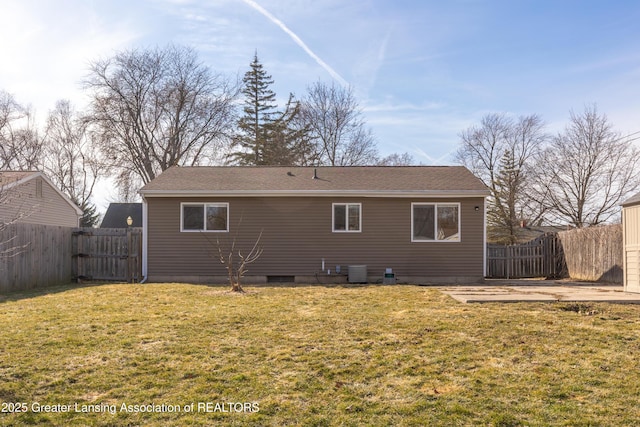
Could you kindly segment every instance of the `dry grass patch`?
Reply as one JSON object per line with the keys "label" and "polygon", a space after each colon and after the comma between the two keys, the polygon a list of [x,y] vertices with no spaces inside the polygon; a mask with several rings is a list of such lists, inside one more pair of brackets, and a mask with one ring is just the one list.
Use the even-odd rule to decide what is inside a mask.
{"label": "dry grass patch", "polygon": [[[0,425],[273,425],[633,425],[640,419],[640,393],[640,306],[599,304],[579,305],[538,303],[462,305],[430,288],[411,286],[315,287],[249,287],[244,295],[228,294],[222,288],[177,284],[152,284],[57,288],[47,293],[11,294],[0,305],[0,321],[4,328],[0,340],[0,403],[117,405],[116,413],[36,412],[0,414]],[[201,403],[259,403],[259,412],[185,412],[184,406]],[[120,410],[122,405],[180,405],[180,412],[133,413]]]}

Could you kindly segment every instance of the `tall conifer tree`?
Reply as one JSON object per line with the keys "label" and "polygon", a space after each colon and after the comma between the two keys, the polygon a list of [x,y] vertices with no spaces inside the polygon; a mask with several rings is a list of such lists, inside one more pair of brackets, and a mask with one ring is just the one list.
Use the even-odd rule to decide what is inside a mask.
{"label": "tall conifer tree", "polygon": [[276,165],[283,166],[308,164],[313,157],[311,143],[309,139],[307,126],[299,120],[300,106],[291,93],[283,111],[278,110],[275,100],[277,95],[269,88],[274,82],[271,76],[264,69],[258,58],[256,53],[250,67],[243,79],[244,86],[242,90],[244,101],[243,115],[238,122],[238,133],[235,139],[236,151],[230,155],[231,159],[241,165]]}
{"label": "tall conifer tree", "polygon": [[241,149],[231,155],[242,165],[260,165],[265,164],[265,153],[268,136],[268,130],[273,123],[277,107],[275,103],[276,94],[269,88],[274,82],[271,76],[264,70],[263,65],[259,62],[256,51],[249,70],[245,74],[243,80],[244,86],[242,90],[244,97],[244,114],[238,122],[239,133],[236,137],[236,145]]}
{"label": "tall conifer tree", "polygon": [[488,212],[488,230],[492,233],[494,239],[500,243],[513,244],[517,243],[518,238],[519,222],[521,219],[521,212],[517,212],[522,198],[523,173],[516,163],[513,151],[507,149],[502,156],[493,186],[496,190],[494,193],[493,201]]}

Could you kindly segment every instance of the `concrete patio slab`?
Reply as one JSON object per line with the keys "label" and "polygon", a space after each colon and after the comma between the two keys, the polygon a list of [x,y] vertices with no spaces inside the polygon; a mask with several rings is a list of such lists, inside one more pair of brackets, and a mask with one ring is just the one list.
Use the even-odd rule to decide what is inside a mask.
{"label": "concrete patio slab", "polygon": [[489,284],[473,286],[452,286],[436,287],[442,292],[463,303],[512,302],[593,302],[626,303],[640,304],[640,294],[624,292],[622,285],[599,285],[591,283],[556,281],[532,281],[523,283],[523,281],[499,281],[493,280]]}

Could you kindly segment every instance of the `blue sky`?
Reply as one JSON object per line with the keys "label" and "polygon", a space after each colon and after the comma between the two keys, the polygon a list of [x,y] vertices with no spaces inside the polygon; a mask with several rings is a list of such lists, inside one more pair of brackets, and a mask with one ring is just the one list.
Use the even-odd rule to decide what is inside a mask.
{"label": "blue sky", "polygon": [[563,129],[572,110],[581,111],[586,104],[596,103],[621,133],[640,131],[640,1],[507,0],[503,1],[458,0],[135,0],[0,0],[0,88],[13,94],[19,102],[31,104],[42,119],[58,99],[69,99],[80,109],[87,102],[79,87],[90,60],[106,57],[121,49],[177,43],[192,46],[211,69],[236,77],[245,73],[255,51],[275,82],[274,89],[282,101],[291,92],[302,97],[308,85],[318,80],[349,84],[355,92],[367,122],[375,134],[381,153],[408,152],[423,164],[451,164],[459,133],[488,113],[498,112],[515,115],[540,114],[553,132]]}

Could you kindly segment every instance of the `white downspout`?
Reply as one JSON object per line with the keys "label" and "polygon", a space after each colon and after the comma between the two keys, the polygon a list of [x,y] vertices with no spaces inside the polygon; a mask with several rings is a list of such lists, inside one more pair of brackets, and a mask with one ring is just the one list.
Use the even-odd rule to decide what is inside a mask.
{"label": "white downspout", "polygon": [[148,266],[147,262],[148,244],[148,207],[147,202],[145,197],[143,195],[142,200],[143,201],[142,208],[142,220],[143,224],[142,237],[142,274],[143,278],[140,283],[142,284],[145,283],[148,277]]}
{"label": "white downspout", "polygon": [[623,248],[623,291],[626,292],[628,291],[628,278],[627,255],[626,239],[627,231],[627,221],[625,221],[625,207],[622,207],[621,216],[623,243],[622,250]]}
{"label": "white downspout", "polygon": [[483,201],[483,280],[487,275],[487,229],[486,225],[487,213],[487,197],[485,197]]}

